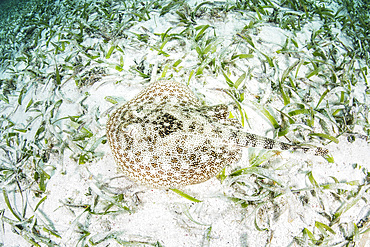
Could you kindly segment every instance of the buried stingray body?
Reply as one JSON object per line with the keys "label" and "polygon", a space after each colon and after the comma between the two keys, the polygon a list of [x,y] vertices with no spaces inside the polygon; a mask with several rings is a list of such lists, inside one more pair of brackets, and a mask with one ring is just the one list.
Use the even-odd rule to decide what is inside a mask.
{"label": "buried stingray body", "polygon": [[109,119],[107,125],[107,137],[116,161],[121,171],[129,178],[139,183],[158,188],[178,188],[185,185],[201,183],[218,174],[224,166],[237,162],[241,157],[241,147],[259,147],[267,149],[288,150],[298,150],[324,156],[329,152],[321,147],[312,149],[284,143],[242,131],[242,125],[235,119],[228,119],[228,109],[226,105],[202,106],[193,93],[184,85],[171,81],[159,81],[153,83],[128,102],[114,112]]}

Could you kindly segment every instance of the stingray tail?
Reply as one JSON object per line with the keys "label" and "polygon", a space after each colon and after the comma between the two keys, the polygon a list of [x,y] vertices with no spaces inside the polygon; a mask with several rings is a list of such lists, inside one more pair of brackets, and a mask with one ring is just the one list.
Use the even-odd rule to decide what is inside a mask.
{"label": "stingray tail", "polygon": [[240,146],[247,147],[254,147],[267,149],[272,150],[284,150],[301,151],[301,152],[313,154],[317,156],[324,156],[322,157],[328,156],[329,150],[321,147],[308,147],[290,144],[278,141],[268,138],[244,132],[232,132],[232,138],[235,143]]}

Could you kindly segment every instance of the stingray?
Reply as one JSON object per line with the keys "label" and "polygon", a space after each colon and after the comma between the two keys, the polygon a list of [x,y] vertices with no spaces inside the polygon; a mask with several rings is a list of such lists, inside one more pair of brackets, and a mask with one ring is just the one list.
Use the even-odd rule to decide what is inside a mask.
{"label": "stingray", "polygon": [[136,96],[115,111],[110,117],[107,123],[107,138],[117,164],[124,175],[135,182],[156,188],[179,188],[187,185],[201,183],[215,176],[227,165],[238,162],[241,158],[242,148],[255,147],[278,150],[300,150],[306,153],[312,153],[316,155],[327,156],[328,150],[320,147],[310,148],[290,144],[245,132],[238,120],[228,118],[229,114],[228,107],[223,104],[211,106],[203,106],[190,89],[179,83],[171,81],[157,81],[150,85]]}

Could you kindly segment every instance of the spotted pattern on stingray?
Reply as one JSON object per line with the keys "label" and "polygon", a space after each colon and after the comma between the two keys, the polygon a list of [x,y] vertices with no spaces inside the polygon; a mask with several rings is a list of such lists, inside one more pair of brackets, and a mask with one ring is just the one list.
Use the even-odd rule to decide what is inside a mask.
{"label": "spotted pattern on stingray", "polygon": [[109,143],[116,161],[123,174],[135,181],[152,187],[163,188],[176,188],[191,184],[195,184],[203,182],[218,174],[224,166],[237,162],[241,157],[241,147],[259,147],[267,149],[294,150],[300,149],[305,152],[312,152],[316,155],[326,155],[328,150],[320,148],[313,149],[303,148],[256,135],[243,132],[241,124],[234,119],[228,119],[228,109],[226,105],[202,106],[191,90],[179,83],[171,81],[159,81],[153,83],[128,102],[116,110],[109,119],[107,125],[107,135]]}

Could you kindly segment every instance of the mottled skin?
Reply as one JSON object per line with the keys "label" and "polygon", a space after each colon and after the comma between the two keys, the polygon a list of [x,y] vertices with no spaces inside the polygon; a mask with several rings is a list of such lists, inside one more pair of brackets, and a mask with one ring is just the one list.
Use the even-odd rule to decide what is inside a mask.
{"label": "mottled skin", "polygon": [[324,156],[329,152],[322,148],[311,149],[280,142],[267,138],[248,133],[242,131],[242,127],[236,119],[228,119],[228,109],[226,105],[202,106],[193,93],[184,85],[171,81],[159,81],[153,83],[128,102],[116,110],[109,119],[107,125],[107,133],[108,141],[117,163],[124,175],[139,183],[158,188],[176,188],[191,184],[195,184],[203,182],[218,174],[223,167],[236,162],[241,158],[241,147],[259,147],[267,149],[290,150],[300,150]]}

